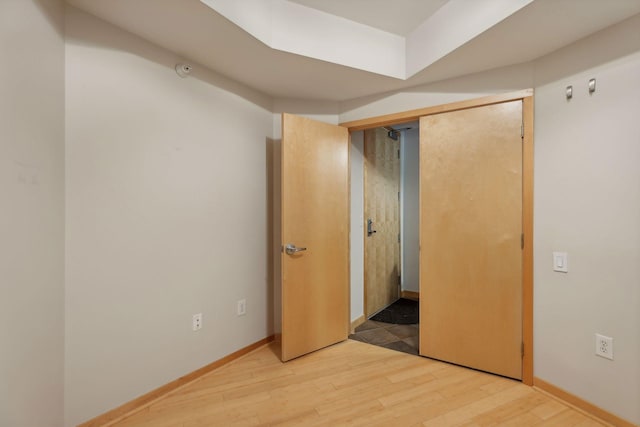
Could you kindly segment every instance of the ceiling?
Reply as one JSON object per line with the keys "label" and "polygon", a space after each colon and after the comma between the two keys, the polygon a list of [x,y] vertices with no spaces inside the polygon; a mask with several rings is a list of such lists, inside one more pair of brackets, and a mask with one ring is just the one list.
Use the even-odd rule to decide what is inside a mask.
{"label": "ceiling", "polygon": [[406,36],[447,2],[447,0],[328,0],[290,0],[290,1],[363,24],[398,35]]}
{"label": "ceiling", "polygon": [[[390,37],[396,46],[414,44],[412,52],[407,46],[406,64],[399,64],[403,70],[414,61],[412,55],[432,55],[409,72],[387,73],[372,72],[376,65],[367,68],[333,59],[331,46],[324,46],[329,59],[314,57],[312,42],[286,51],[290,41],[283,32],[278,47],[270,47],[270,32],[263,41],[199,0],[66,0],[72,5],[180,55],[186,60],[208,68],[273,97],[341,101],[409,87],[508,65],[531,61],[597,31],[640,13],[640,0],[481,0],[429,0],[203,0],[236,10],[226,14],[241,22],[254,11],[245,7],[273,4],[297,8],[295,13],[321,10],[330,19],[338,15],[342,32],[351,21],[355,30],[379,37]],[[489,23],[482,8],[512,7],[514,2],[521,4],[517,10],[494,15]],[[363,63],[372,59],[365,49],[343,57],[360,56]],[[381,66],[388,57],[401,62],[400,56],[386,55],[373,57]],[[362,40],[372,52],[381,47],[367,37]],[[305,21],[290,23],[302,28],[308,27]],[[452,25],[444,25],[440,16],[445,16]],[[406,43],[397,43],[399,37],[406,37]],[[352,45],[359,40],[348,37]],[[257,21],[267,21],[256,15]],[[475,25],[473,33],[467,30]]]}

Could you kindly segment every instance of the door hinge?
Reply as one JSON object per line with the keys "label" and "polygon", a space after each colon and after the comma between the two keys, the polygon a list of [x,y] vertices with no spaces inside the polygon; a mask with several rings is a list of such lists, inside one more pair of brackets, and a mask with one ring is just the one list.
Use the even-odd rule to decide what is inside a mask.
{"label": "door hinge", "polygon": [[397,150],[397,155],[398,157],[396,158],[400,159],[400,149]]}
{"label": "door hinge", "polygon": [[521,249],[524,249],[524,235],[522,232],[521,237]]}
{"label": "door hinge", "polygon": [[401,241],[401,236],[399,232],[398,234],[398,243],[402,242]]}
{"label": "door hinge", "polygon": [[524,138],[524,123],[522,123],[521,126],[521,138]]}
{"label": "door hinge", "polygon": [[525,349],[524,342],[522,342],[521,345],[521,357],[524,358],[525,351],[523,350]]}

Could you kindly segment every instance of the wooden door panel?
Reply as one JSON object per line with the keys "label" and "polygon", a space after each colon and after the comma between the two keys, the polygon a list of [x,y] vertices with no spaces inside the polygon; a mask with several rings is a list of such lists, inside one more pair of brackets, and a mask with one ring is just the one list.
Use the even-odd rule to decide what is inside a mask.
{"label": "wooden door panel", "polygon": [[373,228],[377,232],[368,237],[365,229],[365,316],[368,317],[395,301],[399,296],[400,258],[398,236],[400,227],[398,194],[400,190],[400,164],[398,154],[400,146],[399,142],[388,137],[387,132],[383,127],[364,131],[365,185],[365,222],[369,218],[373,220]]}
{"label": "wooden door panel", "polygon": [[522,101],[504,103],[423,117],[420,122],[420,280],[421,302],[420,354],[518,379],[522,378],[522,259],[521,244],[522,222],[522,142],[521,137]]}
{"label": "wooden door panel", "polygon": [[282,360],[288,360],[346,339],[349,331],[349,141],[348,129],[289,114],[282,114],[282,243],[308,248],[291,256],[282,252]]}

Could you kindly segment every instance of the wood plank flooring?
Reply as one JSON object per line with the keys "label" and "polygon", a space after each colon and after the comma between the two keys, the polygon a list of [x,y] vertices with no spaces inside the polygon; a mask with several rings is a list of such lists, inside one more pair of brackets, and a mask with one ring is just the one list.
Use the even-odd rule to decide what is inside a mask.
{"label": "wood plank flooring", "polygon": [[217,426],[501,426],[569,426],[584,427],[605,425],[519,382],[355,341],[349,340],[286,363],[279,361],[279,343],[272,343],[207,375],[115,425],[119,426],[190,427]]}

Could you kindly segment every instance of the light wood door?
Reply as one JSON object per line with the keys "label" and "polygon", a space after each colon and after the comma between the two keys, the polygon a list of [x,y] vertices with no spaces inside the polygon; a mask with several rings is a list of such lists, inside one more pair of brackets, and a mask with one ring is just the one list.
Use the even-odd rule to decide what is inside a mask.
{"label": "light wood door", "polygon": [[316,350],[347,339],[349,328],[349,137],[348,129],[288,114],[283,114],[281,181],[282,189],[282,244],[307,249],[291,254],[282,251],[282,360],[286,361]]}
{"label": "light wood door", "polygon": [[372,221],[370,228],[376,232],[369,234],[365,228],[365,313],[367,318],[397,300],[399,295],[400,257],[399,235],[400,231],[399,208],[400,174],[399,141],[388,137],[388,131],[382,127],[364,131],[365,185],[365,227],[368,220]]}
{"label": "light wood door", "polygon": [[423,117],[420,122],[420,286],[421,295],[420,316],[420,354],[430,357],[518,379],[522,379],[522,255],[521,244],[522,222],[522,101],[504,103]]}

